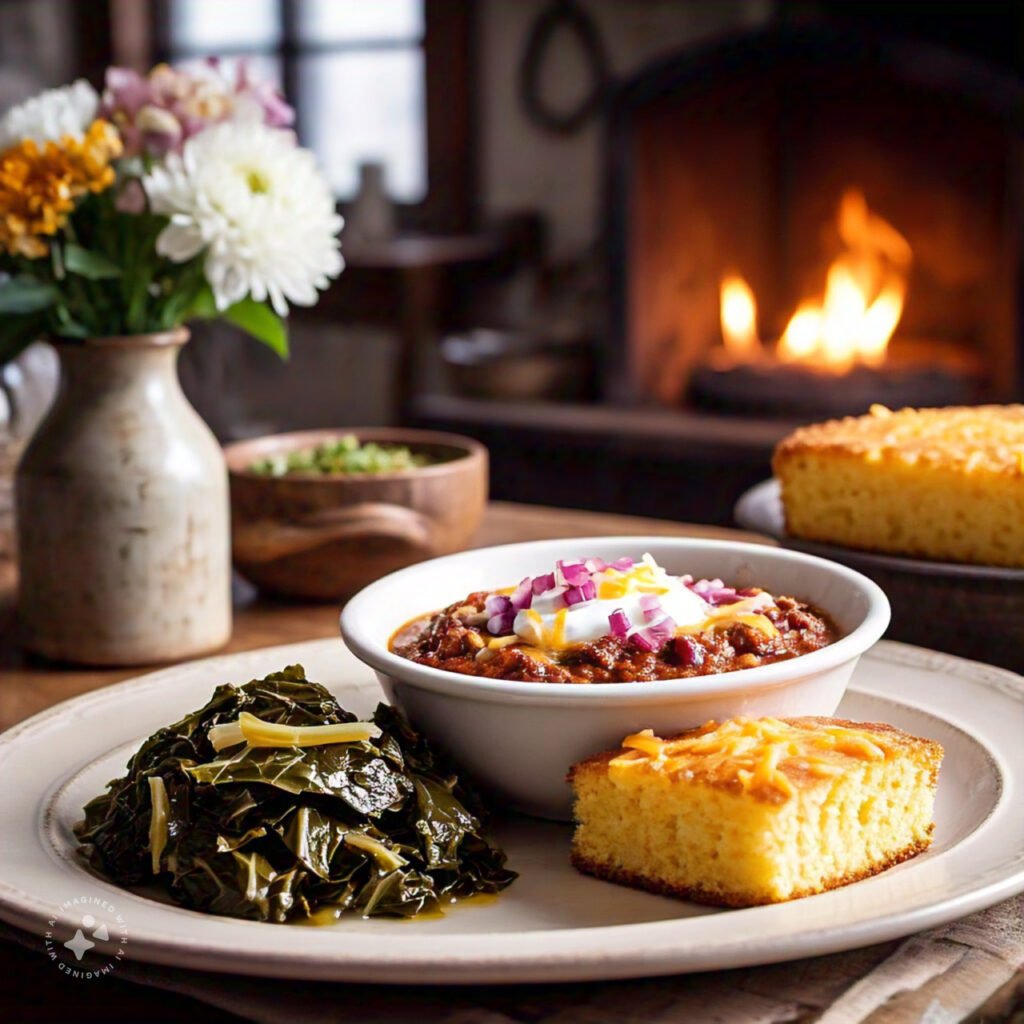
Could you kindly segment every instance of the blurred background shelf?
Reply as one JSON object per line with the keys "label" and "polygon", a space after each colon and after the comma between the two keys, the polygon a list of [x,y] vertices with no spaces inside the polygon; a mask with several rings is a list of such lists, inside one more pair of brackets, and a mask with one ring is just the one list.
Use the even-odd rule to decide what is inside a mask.
{"label": "blurred background shelf", "polygon": [[734,424],[715,416],[690,411],[544,402],[495,402],[435,393],[418,397],[412,406],[413,419],[418,425],[459,431],[480,438],[490,448],[492,463],[491,491],[496,499],[625,512],[706,523],[730,523],[734,499],[765,476],[773,447],[795,424],[776,420],[747,420]]}

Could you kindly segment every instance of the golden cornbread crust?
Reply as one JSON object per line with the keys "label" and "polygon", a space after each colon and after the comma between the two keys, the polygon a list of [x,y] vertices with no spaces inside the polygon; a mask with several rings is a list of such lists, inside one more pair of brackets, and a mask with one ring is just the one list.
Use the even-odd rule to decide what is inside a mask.
{"label": "golden cornbread crust", "polygon": [[[850,729],[860,733],[873,734],[893,748],[901,749],[928,766],[932,786],[937,785],[939,770],[944,752],[940,744],[930,740],[910,735],[887,723],[871,722],[856,722],[849,720],[816,716],[777,719],[785,725],[812,731],[817,728],[837,727]],[[572,766],[567,774],[567,780],[571,785],[578,776],[588,771],[605,771],[609,763],[624,753],[623,748],[595,754]],[[698,775],[698,779],[705,784],[730,790],[736,788],[735,780],[727,777],[719,780]],[[665,739],[669,743],[693,738],[703,734],[707,727],[697,727]],[[749,794],[756,799],[764,799],[763,794],[755,788]]]}
{"label": "golden cornbread crust", "polygon": [[747,898],[735,893],[710,889],[700,886],[677,886],[633,872],[596,863],[581,856],[574,850],[571,854],[571,863],[579,871],[601,880],[633,888],[702,904],[736,909],[793,900],[839,888],[878,874],[925,851],[931,844],[930,835],[928,840],[915,842],[865,870],[825,880],[817,887],[795,891],[783,899]]}
{"label": "golden cornbread crust", "polygon": [[868,550],[973,564],[1024,567],[1024,405],[891,410],[875,406],[869,414],[799,428],[776,446],[773,469],[780,482],[787,532],[796,537]]}
{"label": "golden cornbread crust", "polygon": [[856,457],[871,456],[875,461],[901,460],[971,470],[982,468],[1020,478],[1024,477],[1024,404],[893,410],[875,406],[869,414],[824,422],[799,428],[780,442],[776,449],[776,459],[785,459],[797,453],[825,452]]}

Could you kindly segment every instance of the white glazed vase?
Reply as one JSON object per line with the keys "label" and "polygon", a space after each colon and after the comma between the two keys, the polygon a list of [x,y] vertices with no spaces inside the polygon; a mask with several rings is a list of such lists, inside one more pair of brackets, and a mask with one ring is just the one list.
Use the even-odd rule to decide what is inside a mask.
{"label": "white glazed vase", "polygon": [[24,452],[15,476],[19,574],[19,614],[23,641],[30,650],[53,659],[97,665],[135,665],[181,659],[209,652],[227,643],[231,630],[229,511],[226,470],[220,445],[182,393],[177,374],[177,358],[190,333],[183,327],[170,332],[54,343],[61,362],[61,381],[54,403]]}

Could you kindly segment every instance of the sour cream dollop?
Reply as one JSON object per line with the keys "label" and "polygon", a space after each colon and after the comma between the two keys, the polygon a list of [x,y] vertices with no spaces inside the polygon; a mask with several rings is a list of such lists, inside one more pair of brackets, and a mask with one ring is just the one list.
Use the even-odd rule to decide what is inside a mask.
{"label": "sour cream dollop", "polygon": [[630,632],[646,628],[653,621],[650,612],[651,597],[656,598],[660,615],[668,615],[677,627],[698,627],[714,615],[714,608],[677,577],[671,576],[648,555],[643,561],[625,572],[609,567],[593,575],[597,597],[566,607],[563,587],[556,586],[533,596],[531,607],[517,612],[513,622],[513,632],[521,641],[541,648],[555,649],[596,640],[611,633],[610,616],[621,611],[628,621]]}

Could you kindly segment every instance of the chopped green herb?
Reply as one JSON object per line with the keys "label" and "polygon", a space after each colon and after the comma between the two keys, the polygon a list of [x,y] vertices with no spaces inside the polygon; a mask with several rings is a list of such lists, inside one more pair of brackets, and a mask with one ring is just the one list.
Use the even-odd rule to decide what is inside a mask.
{"label": "chopped green herb", "polygon": [[342,474],[361,473],[383,473],[410,469],[428,465],[432,460],[426,455],[414,453],[406,446],[368,442],[361,445],[356,435],[345,435],[334,441],[326,442],[309,449],[275,453],[254,462],[249,466],[251,473],[279,477],[294,473]]}
{"label": "chopped green herb", "polygon": [[282,726],[325,726],[357,721],[323,687],[306,680],[302,666],[294,666],[242,686],[220,685],[206,706],[148,738],[129,762],[126,776],[109,783],[108,792],[91,801],[75,831],[89,864],[122,886],[158,883],[181,905],[205,912],[275,922],[312,918],[327,911],[410,917],[456,898],[501,891],[517,877],[505,867],[505,855],[482,838],[479,800],[453,775],[427,744],[393,709],[381,703],[373,717],[378,737],[303,747],[252,747],[240,744],[218,752],[209,738],[212,729],[237,721],[243,712]]}

